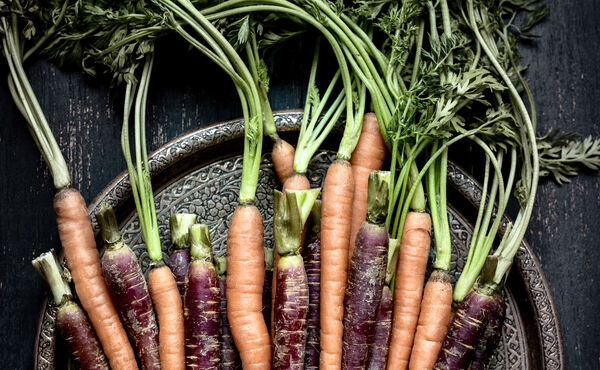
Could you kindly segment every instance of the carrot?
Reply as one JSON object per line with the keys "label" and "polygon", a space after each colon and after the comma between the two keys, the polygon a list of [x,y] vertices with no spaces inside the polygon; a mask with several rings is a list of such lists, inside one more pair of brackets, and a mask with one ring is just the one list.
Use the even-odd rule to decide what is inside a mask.
{"label": "carrot", "polygon": [[445,338],[450,320],[452,300],[452,287],[450,281],[450,276],[445,271],[435,270],[429,279],[425,287],[418,324],[410,359],[409,369],[432,369],[435,363],[443,342]]}
{"label": "carrot", "polygon": [[220,321],[220,309],[221,305],[219,279],[212,259],[210,238],[208,226],[204,224],[197,224],[189,227],[189,238],[191,246],[191,252],[192,261],[189,266],[185,284],[184,305],[186,364],[186,369],[211,369],[216,370],[220,368],[221,354],[221,346],[219,341]]}
{"label": "carrot", "polygon": [[[159,325],[159,355],[162,369],[185,369],[184,324],[184,318],[181,298],[174,275],[164,263],[155,206],[145,140],[145,111],[153,60],[153,56],[149,55],[146,59],[136,92],[133,81],[128,81],[126,88],[121,143],[123,152],[131,182],[132,191],[140,224],[148,255],[151,261],[151,267],[147,277],[150,295],[156,311]],[[135,166],[132,159],[129,141],[129,118],[135,100]]]}
{"label": "carrot", "polygon": [[[426,187],[435,240],[436,255],[433,265],[435,269],[427,282],[422,300],[417,329],[410,359],[409,368],[414,369],[432,369],[435,363],[446,334],[450,320],[452,300],[452,288],[449,274],[451,259],[451,250],[452,246],[447,211],[447,198],[446,185],[448,152],[446,148],[439,159],[435,160],[434,164],[427,169]],[[432,152],[437,151],[439,143],[433,143]]]}
{"label": "carrot", "polygon": [[159,331],[148,287],[143,273],[139,265],[137,257],[134,253],[123,241],[118,226],[114,210],[106,202],[95,215],[101,231],[102,238],[105,244],[105,250],[101,260],[103,275],[110,291],[113,302],[134,345],[143,370],[160,369],[159,338]]}
{"label": "carrot", "polygon": [[392,330],[387,369],[403,369],[407,368],[419,315],[426,267],[429,254],[430,246],[431,219],[428,213],[420,212],[409,212],[406,217],[401,240],[394,291],[394,306]]}
{"label": "carrot", "polygon": [[[290,190],[306,190],[310,188],[310,184],[308,179],[305,174],[298,173],[294,172],[291,176],[288,177],[283,184],[283,191]],[[275,295],[277,280],[277,267],[279,260],[280,256],[275,249],[274,252],[274,258],[272,283],[271,308],[270,320],[271,320],[270,326],[270,330],[271,338],[274,339],[274,317]],[[306,227],[303,231],[301,238],[301,252],[303,246],[306,233]]]}
{"label": "carrot", "polygon": [[262,289],[264,282],[264,270],[263,227],[261,214],[254,205],[240,205],[235,209],[229,228],[227,246],[227,267],[228,271],[227,282],[227,311],[233,337],[237,348],[238,348],[244,369],[270,369],[271,357],[271,350],[269,336],[262,314]]}
{"label": "carrot", "polygon": [[372,344],[376,328],[376,320],[385,282],[388,255],[389,237],[385,223],[387,215],[390,172],[384,171],[371,171],[368,182],[368,213],[365,220],[357,233],[356,242],[356,252],[350,262],[348,270],[348,279],[344,302],[344,319],[342,369],[365,369],[370,348]]}
{"label": "carrot", "polygon": [[83,310],[73,301],[71,291],[69,285],[63,278],[65,272],[56,257],[53,250],[49,252],[44,253],[32,261],[33,266],[38,270],[51,289],[55,307],[56,307],[56,326],[60,334],[65,341],[70,352],[73,356],[78,368],[85,370],[108,370],[108,364],[99,342]]}
{"label": "carrot", "polygon": [[59,234],[67,262],[74,282],[77,295],[93,326],[112,368],[119,369],[137,369],[135,356],[117,312],[112,302],[108,288],[103,278],[99,256],[84,199],[76,189],[67,188],[58,192],[54,199],[54,209],[57,216],[57,222]]}
{"label": "carrot", "polygon": [[341,367],[343,324],[343,304],[346,285],[348,264],[348,244],[350,239],[352,206],[354,184],[350,162],[342,159],[338,159],[332,163],[327,172],[324,182],[322,196],[321,237],[321,284],[320,305],[321,341],[320,367],[324,369],[332,367],[337,368]]}
{"label": "carrot", "polygon": [[271,156],[275,171],[281,184],[284,184],[287,179],[293,174],[293,162],[295,151],[294,147],[284,140],[283,140],[278,137],[274,141]]}
{"label": "carrot", "polygon": [[386,147],[376,117],[374,113],[368,113],[364,115],[362,129],[359,140],[350,160],[352,166],[354,182],[354,198],[352,206],[352,226],[348,259],[350,260],[354,251],[356,234],[366,218],[367,206],[368,180],[372,170],[381,170],[386,153]]}
{"label": "carrot", "polygon": [[174,277],[170,270],[165,264],[151,269],[148,275],[148,284],[153,303],[157,313],[159,324],[159,350],[162,369],[185,369],[184,324],[182,302]]}

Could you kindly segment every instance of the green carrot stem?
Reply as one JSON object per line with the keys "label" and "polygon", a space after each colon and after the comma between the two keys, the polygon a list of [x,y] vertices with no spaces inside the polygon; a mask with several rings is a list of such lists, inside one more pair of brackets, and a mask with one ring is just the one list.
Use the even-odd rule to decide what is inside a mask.
{"label": "green carrot stem", "polygon": [[210,261],[212,260],[212,246],[211,242],[209,229],[206,224],[194,224],[189,227],[190,254],[193,259],[198,259]]}
{"label": "green carrot stem", "polygon": [[99,225],[103,241],[104,241],[109,249],[112,246],[117,246],[117,244],[122,244],[122,237],[117,222],[115,213],[112,207],[107,203],[103,202],[99,211],[95,213],[96,220],[97,220]]}
{"label": "green carrot stem", "polygon": [[226,275],[227,270],[226,257],[224,256],[214,256],[213,259],[217,274],[220,280],[221,279]]}
{"label": "green carrot stem", "polygon": [[296,190],[294,191],[286,190],[285,195],[277,190],[274,191],[274,206],[273,231],[275,244],[277,252],[282,256],[299,253],[301,247],[302,233],[304,226],[319,193],[321,189],[311,189],[307,190]]}
{"label": "green carrot stem", "polygon": [[171,240],[174,245],[175,249],[189,249],[191,245],[191,235],[189,231],[192,226],[196,223],[197,217],[195,214],[181,213],[176,214],[171,214],[169,220],[169,224],[170,230]]}
{"label": "green carrot stem", "polygon": [[[145,105],[154,56],[149,54],[146,58],[136,95],[132,90],[136,87],[134,82],[128,82],[126,89],[123,122],[121,138],[121,144],[128,170],[137,211],[142,231],[150,259],[155,262],[161,261],[162,257],[161,245],[156,216],[151,180],[148,165],[146,146],[142,142],[145,137]],[[129,117],[135,100],[135,107],[134,117],[135,125],[134,131],[135,143],[136,165],[134,166],[131,155],[129,140]],[[131,71],[135,71],[135,66],[131,66]]]}
{"label": "green carrot stem", "polygon": [[395,277],[395,274],[397,270],[397,262],[399,254],[400,243],[400,239],[389,239],[388,252],[388,256],[385,281],[386,285],[390,286],[393,293],[393,289],[391,286],[392,282]]}
{"label": "green carrot stem", "polygon": [[389,199],[390,177],[390,171],[372,171],[369,176],[368,183],[367,208],[367,214],[366,219],[373,224],[379,224],[384,223],[387,215]]}
{"label": "green carrot stem", "polygon": [[[420,182],[428,169],[443,152],[446,149],[451,145],[460,140],[466,137],[469,137],[475,134],[488,125],[483,123],[483,125],[465,132],[461,134],[456,136],[442,145],[440,147],[436,152],[431,155],[429,159],[426,163],[421,169],[412,185],[408,194],[407,199],[412,199],[419,187]],[[410,203],[405,201],[401,213],[401,217],[398,225],[400,225],[396,234],[398,235],[402,235],[404,224],[409,207]]]}
{"label": "green carrot stem", "polygon": [[272,248],[264,247],[265,263],[265,270],[269,271],[273,271],[274,269],[274,252]]}
{"label": "green carrot stem", "polygon": [[312,226],[311,230],[313,234],[313,235],[317,235],[320,233],[321,227],[321,213],[322,205],[321,200],[315,200],[311,213],[312,217]]}
{"label": "green carrot stem", "polygon": [[[530,180],[528,198],[522,214],[522,222],[516,223],[509,238],[507,244],[511,246],[515,253],[525,234],[526,228],[531,216],[535,199],[539,177],[539,159],[534,126],[528,113],[524,103],[505,70],[502,67],[483,38],[479,30],[474,14],[474,5],[473,0],[467,0],[467,10],[469,22],[471,27],[474,32],[478,42],[496,70],[500,75],[507,86],[511,95],[523,120],[525,125],[524,129],[527,133],[528,141],[531,146],[526,154],[527,158],[531,154],[531,160],[533,167],[531,171],[527,173],[524,180]],[[498,272],[503,274],[507,272],[510,266],[503,266],[503,271]]]}
{"label": "green carrot stem", "polygon": [[69,171],[63,156],[32,88],[22,65],[23,59],[22,40],[20,40],[16,16],[12,17],[13,22],[9,22],[4,15],[0,20],[0,34],[4,34],[2,38],[2,49],[8,65],[13,87],[11,93],[15,102],[24,116],[29,130],[49,169],[53,179],[55,189],[59,190],[69,187],[71,183]]}
{"label": "green carrot stem", "polygon": [[68,284],[63,277],[63,270],[53,250],[42,254],[31,262],[48,284],[51,290],[55,304],[60,306],[72,300],[72,293]]}

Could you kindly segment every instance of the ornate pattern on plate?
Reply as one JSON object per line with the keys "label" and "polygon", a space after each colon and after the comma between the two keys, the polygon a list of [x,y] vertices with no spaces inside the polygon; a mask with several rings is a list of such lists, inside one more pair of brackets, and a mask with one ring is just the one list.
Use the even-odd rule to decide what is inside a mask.
{"label": "ornate pattern on plate", "polygon": [[[199,214],[199,220],[210,225],[212,239],[219,253],[224,253],[227,228],[232,211],[236,204],[242,164],[240,156],[233,156],[200,168],[180,177],[156,193],[159,228],[164,251],[168,251],[168,217],[171,212],[189,212]],[[554,307],[547,284],[537,261],[528,248],[524,246],[517,256],[517,267],[528,283],[525,287],[537,313],[542,340],[541,347],[544,354],[544,369],[564,368],[562,344]],[[150,161],[151,173],[155,175],[193,154],[217,144],[241,137],[243,133],[243,121],[237,120],[216,125],[187,134],[170,142],[151,155]],[[517,302],[507,289],[507,317],[503,331],[503,342],[494,355],[492,369],[528,369],[528,349],[525,340],[524,326],[517,310]],[[40,321],[35,349],[34,366],[37,370],[53,368],[56,340],[54,330],[55,310],[46,302]],[[265,239],[268,247],[272,245],[272,190],[277,182],[268,155],[263,155],[260,176],[260,184],[257,190],[256,203],[263,215],[265,222]],[[471,231],[470,226],[457,212],[450,209],[450,222],[454,249],[459,254],[453,254],[451,267],[456,279],[465,262]],[[131,195],[128,178],[124,172],[114,180],[89,206],[90,213],[94,213],[102,202],[106,201],[116,208],[121,207]],[[122,229],[125,241],[132,247],[140,259],[143,269],[147,269],[148,259],[142,239],[137,216],[133,213],[127,217]],[[482,191],[473,180],[456,167],[449,166],[449,179],[462,194],[473,202]],[[319,186],[334,155],[330,152],[321,152],[312,160],[308,175],[313,186]],[[279,113],[274,116],[280,131],[298,130],[300,113]],[[95,219],[92,226],[97,229]]]}

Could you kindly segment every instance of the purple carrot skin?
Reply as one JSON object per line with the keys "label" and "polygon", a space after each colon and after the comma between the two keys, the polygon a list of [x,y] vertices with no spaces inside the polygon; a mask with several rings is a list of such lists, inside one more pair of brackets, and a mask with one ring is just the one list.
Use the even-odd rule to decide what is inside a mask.
{"label": "purple carrot skin", "polygon": [[369,347],[373,340],[375,332],[378,307],[380,303],[385,281],[388,253],[389,236],[384,223],[387,214],[390,172],[382,171],[372,171],[369,178],[367,219],[358,230],[355,240],[355,249],[350,262],[344,304],[344,324],[342,348],[342,369],[360,369],[365,368],[369,352]]}
{"label": "purple carrot skin", "polygon": [[285,195],[278,191],[274,191],[274,216],[273,220],[274,238],[276,249],[280,257],[276,264],[275,273],[276,284],[274,314],[273,369],[304,369],[308,306],[309,302],[307,277],[302,256],[300,252],[305,224],[320,190],[321,189],[311,189],[307,190],[286,190]]}
{"label": "purple carrot skin", "polygon": [[102,235],[106,248],[101,260],[102,271],[114,304],[130,338],[134,343],[143,370],[160,369],[160,364],[157,322],[147,284],[136,257],[132,250],[123,242],[113,209],[105,202],[96,214],[96,218],[100,226]]}
{"label": "purple carrot skin", "polygon": [[186,369],[212,369],[216,370],[220,368],[221,351],[219,342],[220,326],[220,286],[215,267],[212,262],[210,240],[207,225],[194,225],[189,228],[192,260],[188,269],[185,286],[184,303]]}
{"label": "purple carrot skin", "polygon": [[304,269],[302,257],[298,255],[281,256],[276,269],[277,276],[275,314],[275,329],[273,365],[273,369],[304,369],[304,361],[308,307],[308,285],[306,273]]}
{"label": "purple carrot skin", "polygon": [[320,252],[320,221],[321,201],[316,201],[312,211],[312,227],[309,241],[304,251],[304,262],[308,285],[309,297],[309,305],[307,317],[307,327],[305,357],[304,365],[306,370],[315,370],[319,368],[320,352],[320,271],[321,267]]}
{"label": "purple carrot skin", "polygon": [[496,294],[493,296],[494,300],[494,306],[491,310],[486,328],[474,352],[470,370],[483,370],[488,369],[493,354],[500,340],[502,333],[502,329],[505,317],[506,308],[506,304],[501,294]]}
{"label": "purple carrot skin", "polygon": [[386,284],[383,288],[381,299],[377,315],[377,320],[373,342],[370,348],[366,369],[369,370],[385,370],[386,368],[390,337],[392,319],[393,299],[392,294],[388,286]]}
{"label": "purple carrot skin", "polygon": [[169,257],[169,266],[173,274],[179,290],[181,295],[183,296],[185,289],[185,278],[187,274],[188,267],[191,261],[190,252],[188,249],[177,249],[172,251]]}
{"label": "purple carrot skin", "polygon": [[196,222],[197,216],[193,214],[183,213],[176,214],[171,214],[169,219],[170,233],[173,246],[169,259],[169,266],[174,276],[179,291],[183,298],[185,287],[185,281],[189,264],[191,260],[190,251],[190,245],[188,233],[190,227]]}
{"label": "purple carrot skin", "polygon": [[272,248],[264,247],[265,259],[265,276],[263,288],[263,305],[262,311],[265,322],[268,332],[271,332],[272,297],[273,275],[274,252]]}
{"label": "purple carrot skin", "polygon": [[439,370],[453,370],[466,369],[470,362],[474,353],[474,349],[477,345],[485,330],[489,316],[494,306],[494,298],[488,294],[479,293],[476,288],[468,294],[460,304],[451,322],[445,339],[437,359],[434,369]]}
{"label": "purple carrot skin", "polygon": [[221,352],[221,370],[234,370],[241,369],[241,362],[231,332],[227,315],[226,281],[226,257],[214,257],[217,273],[219,278],[220,292],[220,306],[221,328],[220,336]]}
{"label": "purple carrot skin", "polygon": [[63,278],[64,273],[53,251],[41,255],[32,262],[33,266],[38,270],[50,287],[54,301],[57,306],[56,321],[56,326],[61,337],[66,341],[69,352],[73,355],[78,368],[85,370],[108,370],[109,366],[100,344],[84,312],[76,303],[72,301],[72,293],[68,284]]}

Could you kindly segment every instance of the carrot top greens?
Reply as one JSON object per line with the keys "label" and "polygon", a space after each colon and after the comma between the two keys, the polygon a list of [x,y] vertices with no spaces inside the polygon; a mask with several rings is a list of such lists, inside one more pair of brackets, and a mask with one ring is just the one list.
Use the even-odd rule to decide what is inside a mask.
{"label": "carrot top greens", "polygon": [[66,9],[67,1],[63,1],[62,7],[56,8],[52,25],[47,29],[42,29],[34,22],[39,15],[37,7],[28,1],[10,1],[6,3],[0,0],[0,47],[9,68],[8,87],[14,102],[25,119],[29,130],[50,171],[56,191],[71,186],[70,173],[63,156],[26,74],[23,64],[27,58],[38,50],[55,31],[55,25],[61,23]]}

